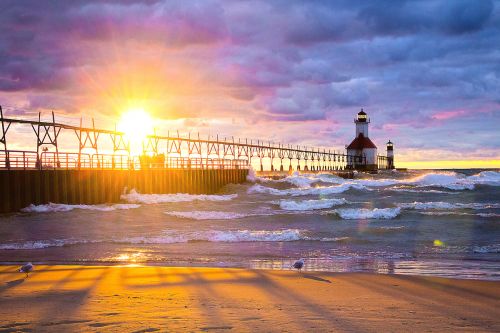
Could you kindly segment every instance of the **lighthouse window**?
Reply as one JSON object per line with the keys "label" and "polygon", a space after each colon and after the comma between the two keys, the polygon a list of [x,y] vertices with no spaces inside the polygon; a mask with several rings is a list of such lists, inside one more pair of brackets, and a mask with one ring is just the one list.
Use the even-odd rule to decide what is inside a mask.
{"label": "lighthouse window", "polygon": [[358,114],[357,119],[358,122],[367,122],[367,115],[365,114]]}

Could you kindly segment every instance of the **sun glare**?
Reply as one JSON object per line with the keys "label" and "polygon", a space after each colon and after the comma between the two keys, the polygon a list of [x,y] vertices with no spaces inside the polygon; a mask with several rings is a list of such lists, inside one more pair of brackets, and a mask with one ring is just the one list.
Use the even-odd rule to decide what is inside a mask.
{"label": "sun glare", "polygon": [[143,141],[146,137],[148,135],[153,133],[153,122],[149,114],[142,109],[135,108],[137,109],[131,109],[123,113],[117,127],[118,130],[124,132],[132,147],[137,148],[141,146]]}

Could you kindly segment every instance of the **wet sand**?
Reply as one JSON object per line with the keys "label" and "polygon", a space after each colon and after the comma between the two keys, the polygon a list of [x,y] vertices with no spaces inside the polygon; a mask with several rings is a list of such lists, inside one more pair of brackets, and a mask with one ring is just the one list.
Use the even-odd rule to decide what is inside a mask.
{"label": "wet sand", "polygon": [[0,332],[162,332],[166,331],[179,332],[189,331],[200,332],[331,332],[367,332],[371,331],[386,332],[419,331],[431,332],[500,331],[500,282],[354,273],[327,273],[210,268],[67,266],[39,266],[27,279],[13,266],[0,266]]}

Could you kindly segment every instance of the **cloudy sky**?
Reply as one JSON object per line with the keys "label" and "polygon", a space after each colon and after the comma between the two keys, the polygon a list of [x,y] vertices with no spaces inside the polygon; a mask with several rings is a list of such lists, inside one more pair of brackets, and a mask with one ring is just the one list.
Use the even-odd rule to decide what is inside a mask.
{"label": "cloudy sky", "polygon": [[68,119],[96,117],[102,126],[108,126],[128,108],[143,108],[159,121],[161,133],[171,128],[186,132],[214,133],[341,149],[353,138],[355,114],[363,107],[371,119],[370,138],[383,150],[388,138],[395,142],[397,158],[400,162],[448,160],[500,160],[500,1],[481,0],[417,1],[279,1],[44,1],[2,0],[0,4],[0,103],[8,116],[34,117],[34,112],[53,110]]}

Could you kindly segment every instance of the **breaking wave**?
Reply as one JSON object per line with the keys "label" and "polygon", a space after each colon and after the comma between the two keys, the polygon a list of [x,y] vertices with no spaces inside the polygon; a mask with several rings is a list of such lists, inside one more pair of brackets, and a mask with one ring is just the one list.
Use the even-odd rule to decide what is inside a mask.
{"label": "breaking wave", "polygon": [[62,204],[48,203],[50,204],[36,205],[32,204],[20,210],[23,212],[32,213],[62,212],[67,212],[76,209],[89,210],[107,212],[107,211],[124,210],[139,208],[141,206],[138,204],[124,204],[102,205],[74,205]]}
{"label": "breaking wave", "polygon": [[496,203],[460,203],[438,202],[414,202],[412,203],[402,203],[398,204],[399,207],[407,209],[424,210],[442,210],[465,209],[472,209],[476,210],[487,209],[496,209],[500,208],[500,204]]}
{"label": "breaking wave", "polygon": [[199,220],[226,220],[237,219],[252,216],[259,215],[261,214],[243,213],[228,212],[218,211],[172,211],[168,212],[165,212],[165,214],[177,217],[184,218]]}
{"label": "breaking wave", "polygon": [[[472,190],[478,185],[500,186],[500,172],[492,171],[484,171],[472,176],[465,176],[458,172],[431,172],[411,178],[401,179],[388,179],[384,178],[374,179],[345,179],[329,174],[300,174],[297,172],[292,175],[279,180],[264,179],[254,176],[251,177],[254,182],[258,181],[261,183],[289,183],[296,188],[282,190],[257,184],[253,185],[250,189],[250,193],[266,193],[274,195],[293,195],[326,194],[341,193],[351,188],[360,189],[366,189],[372,187],[385,187],[396,186],[388,189],[397,191],[441,193],[454,193],[429,189],[424,191],[412,188],[399,187],[402,185],[417,187],[439,187],[454,191],[465,190]],[[317,183],[335,184],[337,186],[321,186],[313,187]]]}
{"label": "breaking wave", "polygon": [[405,184],[413,184],[418,186],[422,186],[441,187],[453,190],[470,190],[474,189],[474,182],[471,182],[467,177],[458,174],[454,172],[441,172],[439,173],[431,173],[422,175],[410,180],[406,181],[405,180]]}
{"label": "breaking wave", "polygon": [[371,209],[357,208],[353,208],[337,209],[332,212],[336,213],[340,217],[347,220],[354,219],[392,219],[397,217],[401,213],[401,208],[397,207],[395,208],[377,208]]}
{"label": "breaking wave", "polygon": [[492,213],[471,213],[452,211],[422,211],[418,214],[433,216],[445,216],[449,215],[464,216],[477,216],[485,218],[495,218],[500,217],[500,214]]}
{"label": "breaking wave", "polygon": [[217,230],[193,232],[172,231],[166,232],[162,235],[149,237],[132,237],[117,239],[106,239],[90,241],[86,240],[66,239],[41,240],[20,242],[16,242],[0,244],[0,250],[23,250],[40,249],[52,247],[60,247],[72,245],[91,243],[107,243],[130,244],[170,244],[206,241],[207,242],[227,242],[231,243],[236,242],[285,242],[305,240],[305,241],[340,242],[344,241],[349,237],[332,237],[326,238],[310,236],[306,230],[292,229],[285,229],[283,230],[235,230],[221,231]]}
{"label": "breaking wave", "polygon": [[285,210],[296,211],[303,211],[319,209],[326,209],[334,207],[332,206],[342,205],[348,202],[343,198],[341,199],[331,199],[309,200],[298,201],[288,200],[281,200],[279,204],[281,209]]}
{"label": "breaking wave", "polygon": [[52,240],[38,240],[21,242],[17,242],[0,244],[0,250],[23,250],[40,249],[52,247],[60,247],[69,245],[84,244],[92,242],[98,242],[96,241],[81,240],[69,239],[54,239]]}
{"label": "breaking wave", "polygon": [[351,189],[364,190],[368,189],[362,185],[358,184],[345,183],[337,186],[319,187],[300,188],[282,189],[278,189],[257,184],[252,185],[246,192],[250,194],[255,193],[262,193],[274,195],[279,196],[295,196],[318,195],[322,195],[337,194],[345,192]]}
{"label": "breaking wave", "polygon": [[414,185],[418,187],[440,187],[452,190],[473,190],[476,185],[483,185],[500,186],[500,172],[490,171],[484,171],[472,176],[468,176],[455,172],[432,172],[409,179],[397,180],[397,184]]}
{"label": "breaking wave", "polygon": [[282,230],[229,230],[225,231],[215,230],[196,232],[169,232],[164,235],[157,237],[139,237],[126,239],[126,242],[137,243],[144,243],[159,244],[195,242],[200,241],[217,242],[286,242],[303,240],[312,241],[339,241],[344,237],[334,238],[313,237],[307,230],[293,229],[284,229]]}
{"label": "breaking wave", "polygon": [[492,245],[478,246],[474,246],[472,250],[475,253],[500,253],[500,244],[490,244]]}
{"label": "breaking wave", "polygon": [[202,201],[229,201],[237,197],[237,194],[221,195],[207,195],[201,194],[197,195],[191,194],[184,194],[180,193],[176,194],[141,194],[133,190],[130,193],[121,195],[121,199],[125,201],[134,203],[151,204],[163,203],[180,202],[188,202],[197,200]]}
{"label": "breaking wave", "polygon": [[158,244],[183,243],[197,241],[220,242],[264,242],[287,241],[297,241],[304,238],[303,233],[305,232],[298,229],[286,229],[282,230],[234,230],[222,231],[216,230],[196,232],[167,233],[164,235],[157,237],[140,237],[127,239],[127,242],[134,243],[149,243]]}
{"label": "breaking wave", "polygon": [[479,213],[476,215],[483,217],[493,217],[495,218],[500,217],[500,214],[492,213]]}
{"label": "breaking wave", "polygon": [[397,187],[393,187],[385,189],[385,190],[399,192],[419,193],[428,194],[432,193],[433,194],[459,194],[459,192],[446,191],[430,189],[418,189],[400,186],[395,186]]}
{"label": "breaking wave", "polygon": [[471,176],[468,177],[469,180],[474,182],[478,184],[483,184],[496,186],[500,186],[500,172],[494,171],[483,171],[478,174]]}
{"label": "breaking wave", "polygon": [[284,182],[289,183],[297,187],[302,187],[300,188],[309,187],[316,183],[342,184],[346,181],[342,178],[332,174],[323,173],[315,174],[300,174],[296,172],[290,176],[284,178],[276,181],[277,182]]}

